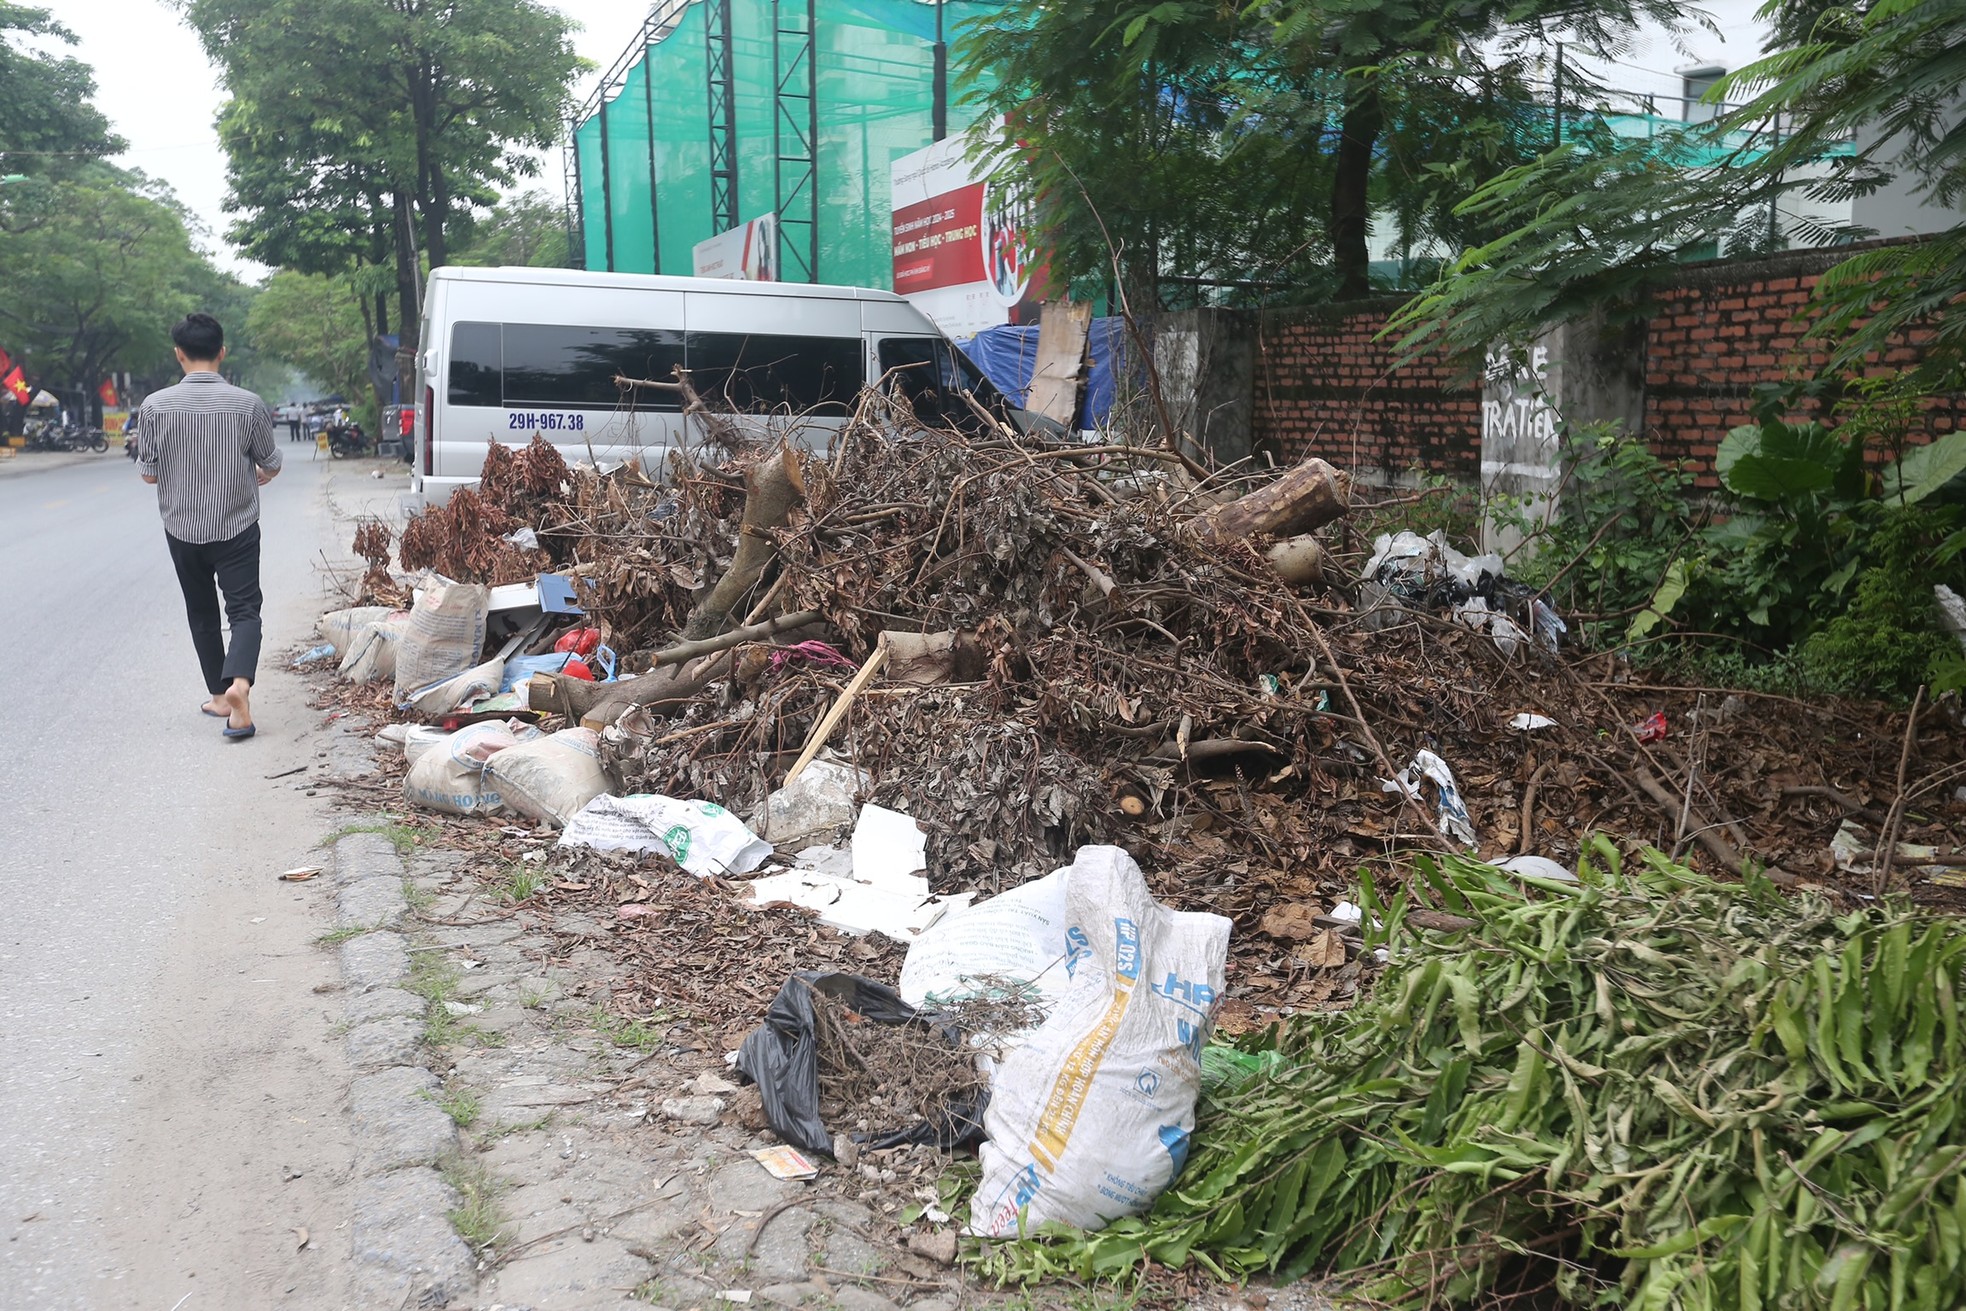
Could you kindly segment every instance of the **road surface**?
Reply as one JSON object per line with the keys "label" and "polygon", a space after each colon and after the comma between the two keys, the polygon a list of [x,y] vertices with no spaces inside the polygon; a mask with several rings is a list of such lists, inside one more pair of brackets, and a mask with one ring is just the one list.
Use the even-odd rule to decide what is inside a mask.
{"label": "road surface", "polygon": [[344,1187],[352,1155],[343,1118],[349,1071],[327,1014],[338,975],[334,955],[315,945],[332,912],[318,884],[276,882],[279,871],[320,860],[317,844],[331,826],[325,803],[270,775],[314,762],[320,715],[308,710],[287,653],[310,638],[322,588],[313,566],[331,531],[319,464],[307,448],[285,445],[289,468],[263,492],[265,633],[254,740],[227,743],[197,707],[204,696],[153,496],[120,453],[0,480],[0,667],[8,671],[0,743],[0,1303],[13,1311],[125,1307],[183,1311],[344,1306],[348,1260]]}

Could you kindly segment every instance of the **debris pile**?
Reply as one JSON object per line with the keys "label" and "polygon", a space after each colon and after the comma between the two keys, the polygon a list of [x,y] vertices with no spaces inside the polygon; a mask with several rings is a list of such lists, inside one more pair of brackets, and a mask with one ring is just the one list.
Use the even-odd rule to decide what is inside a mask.
{"label": "debris pile", "polygon": [[[344,673],[393,683],[393,705],[449,732],[439,743],[403,731],[411,803],[518,836],[561,835],[535,896],[605,920],[613,947],[642,968],[627,971],[620,994],[717,1024],[788,1143],[819,1155],[895,1142],[966,1144],[988,1128],[976,1233],[1009,1234],[1033,1216],[1089,1226],[1118,1221],[1081,1252],[1088,1271],[1145,1259],[1179,1265],[1192,1250],[1226,1269],[1389,1262],[1391,1298],[1458,1296],[1504,1284],[1502,1252],[1555,1226],[1589,1256],[1607,1243],[1673,1245],[1667,1221],[1553,1215],[1562,1173],[1547,1158],[1532,1163],[1551,1191],[1472,1195],[1456,1214],[1492,1231],[1494,1250],[1470,1247],[1442,1289],[1382,1232],[1355,1246],[1433,1158],[1342,1138],[1328,1114],[1289,1139],[1249,1139],[1241,1122],[1285,1091],[1293,1108],[1347,1092],[1372,1049],[1414,1082],[1383,1116],[1507,1092],[1505,1111],[1558,1115],[1571,1081],[1612,1068],[1611,1052],[1563,1048],[1622,965],[1600,962],[1586,998],[1582,952],[1533,959],[1506,934],[1568,902],[1609,917],[1589,951],[1622,951],[1610,929],[1661,911],[1593,879],[1586,854],[1657,847],[1656,880],[1694,909],[1743,876],[1749,887],[1725,932],[1789,923],[1892,890],[1942,902],[1956,894],[1962,859],[1966,745],[1952,704],[1906,715],[1858,704],[1647,685],[1616,655],[1567,648],[1565,621],[1501,563],[1458,553],[1443,536],[1351,527],[1353,488],[1320,459],[1261,476],[1200,469],[1175,450],[929,430],[871,393],[824,452],[747,444],[717,425],[708,442],[651,469],[570,467],[543,440],[522,453],[493,446],[478,492],[460,492],[406,527],[394,578],[375,559],[388,540],[365,528],[370,607],[323,619]],[[1370,998],[1359,1026],[1288,1025],[1275,1051],[1224,1054],[1209,1039]],[[1620,1076],[1692,1121],[1745,1114],[1744,1091],[1704,1113],[1673,1104],[1649,1047]],[[1391,943],[1405,1006],[1428,967],[1425,1013],[1389,1018],[1391,989],[1373,990]],[[1567,1027],[1536,1049],[1558,1065],[1514,1078],[1523,1023]],[[1459,964],[1429,934],[1488,934],[1502,949]],[[1417,852],[1446,863],[1430,901],[1401,892]],[[1289,1209],[1260,1188],[1291,1187],[1316,1224],[1252,1219],[1260,1206]],[[1490,1034],[1480,998],[1545,1008]],[[1439,1215],[1413,1260],[1467,1241]],[[1451,1018],[1468,1060],[1452,1070],[1433,1062]],[[1372,1187],[1302,1201],[1347,1169]],[[1082,1107],[1075,1141],[1054,1133],[1054,1105]],[[1210,1165],[1183,1175],[1189,1128]],[[1475,1131],[1451,1150],[1507,1153]]]}
{"label": "debris pile", "polygon": [[[848,813],[869,802],[913,817],[927,833],[923,875],[933,893],[992,896],[1067,863],[1082,845],[1113,842],[1138,858],[1156,895],[1182,909],[1214,910],[1235,920],[1240,997],[1281,1008],[1343,1002],[1359,979],[1334,969],[1329,915],[1363,863],[1398,872],[1395,854],[1415,848],[1543,857],[1569,867],[1591,832],[1674,851],[1719,874],[1766,867],[1778,881],[1867,886],[1882,863],[1831,852],[1845,820],[1863,821],[1874,846],[1886,814],[1923,863],[1897,866],[1900,884],[1937,901],[1954,896],[1961,810],[1946,779],[1966,779],[1966,745],[1931,708],[1907,744],[1904,717],[1872,706],[1641,685],[1614,655],[1552,651],[1563,625],[1543,601],[1437,539],[1387,533],[1372,547],[1346,528],[1347,480],[1317,460],[1272,477],[1207,475],[1165,448],[1055,445],[926,429],[871,394],[825,453],[734,447],[727,432],[657,469],[568,467],[551,445],[490,450],[482,493],[417,517],[403,534],[402,561],[485,582],[550,567],[577,597],[556,620],[597,626],[621,657],[617,679],[532,671],[464,712],[560,717],[596,729],[614,791],[716,803],[767,835],[770,799],[803,769],[835,763],[856,772]],[[506,657],[507,674],[555,641],[549,623]]]}

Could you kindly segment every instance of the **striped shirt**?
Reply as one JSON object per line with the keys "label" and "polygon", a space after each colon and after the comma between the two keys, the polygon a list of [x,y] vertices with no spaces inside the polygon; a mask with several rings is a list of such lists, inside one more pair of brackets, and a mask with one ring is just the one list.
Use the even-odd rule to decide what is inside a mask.
{"label": "striped shirt", "polygon": [[181,541],[197,544],[226,540],[249,529],[260,516],[256,469],[278,470],[283,460],[273,441],[271,410],[257,395],[227,383],[216,372],[187,373],[181,383],[146,397],[139,414],[137,465],[141,476],[156,479],[160,512],[167,533]]}

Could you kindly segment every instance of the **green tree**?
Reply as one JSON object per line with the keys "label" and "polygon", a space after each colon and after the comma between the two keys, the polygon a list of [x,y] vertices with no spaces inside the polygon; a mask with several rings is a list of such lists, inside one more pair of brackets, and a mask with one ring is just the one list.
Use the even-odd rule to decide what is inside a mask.
{"label": "green tree", "polygon": [[0,324],[8,348],[32,379],[64,389],[76,398],[89,398],[102,378],[118,368],[152,374],[169,352],[168,329],[174,321],[198,305],[197,291],[213,274],[192,244],[185,214],[166,188],[134,173],[96,162],[66,178],[22,186],[36,191],[37,221],[20,231],[0,232],[0,266],[9,269],[9,294],[0,300]]}
{"label": "green tree", "polygon": [[24,40],[42,36],[73,45],[76,38],[43,8],[0,2],[0,154],[4,154],[5,172],[33,175],[65,175],[91,159],[117,154],[125,144],[111,132],[106,118],[90,103],[96,89],[91,68],[73,57],[42,54]]}
{"label": "green tree", "polygon": [[291,367],[325,388],[351,398],[368,394],[368,338],[359,294],[347,280],[283,270],[271,276],[255,297],[246,326],[257,352]]}
{"label": "green tree", "polygon": [[313,273],[341,272],[354,263],[392,262],[396,276],[396,324],[406,348],[416,344],[421,255],[434,267],[448,262],[453,229],[492,204],[498,191],[537,169],[528,153],[555,140],[572,78],[581,66],[570,45],[570,20],[537,0],[176,0],[222,71],[232,99],[222,116],[234,201],[244,216],[237,230],[251,249]]}
{"label": "green tree", "polygon": [[[1667,0],[1474,0],[1447,8],[1417,0],[1276,0],[1237,8],[1186,0],[1015,0],[965,35],[964,57],[997,80],[977,93],[984,108],[1007,116],[1000,146],[1028,173],[1051,240],[1074,277],[1097,270],[1109,237],[1138,284],[1155,283],[1171,267],[1212,277],[1254,276],[1310,284],[1309,265],[1328,264],[1325,286],[1346,297],[1369,289],[1368,232],[1375,211],[1392,215],[1409,239],[1458,238],[1477,225],[1458,205],[1480,183],[1542,149],[1551,117],[1532,105],[1530,86],[1553,31],[1579,50],[1608,54],[1643,18],[1676,30],[1686,21],[1684,8]],[[1580,81],[1566,98],[1592,92]]]}
{"label": "green tree", "polygon": [[[1411,349],[1436,344],[1471,353],[1498,339],[1521,339],[1550,324],[1608,306],[1627,314],[1643,312],[1647,294],[1689,246],[1723,236],[1785,195],[1799,191],[1832,200],[1860,195],[1902,175],[1937,202],[1954,207],[1966,191],[1966,8],[1946,0],[1879,0],[1866,6],[1826,8],[1819,0],[1775,0],[1761,12],[1773,25],[1779,48],[1716,88],[1716,98],[1753,93],[1739,109],[1648,143],[1629,143],[1599,129],[1491,180],[1460,205],[1462,212],[1486,216],[1501,235],[1465,250],[1427,293],[1410,303],[1396,321]],[[1934,330],[1922,366],[1905,379],[1913,390],[1951,388],[1966,382],[1966,225],[1957,225],[1923,242],[1857,253],[1828,272],[1817,287],[1815,331],[1831,345],[1826,375],[1852,374],[1896,336],[1919,327]]]}
{"label": "green tree", "polygon": [[515,266],[530,267],[567,267],[570,262],[568,219],[563,205],[537,189],[506,199],[486,218],[471,222],[463,242],[452,250],[452,263],[477,267]]}

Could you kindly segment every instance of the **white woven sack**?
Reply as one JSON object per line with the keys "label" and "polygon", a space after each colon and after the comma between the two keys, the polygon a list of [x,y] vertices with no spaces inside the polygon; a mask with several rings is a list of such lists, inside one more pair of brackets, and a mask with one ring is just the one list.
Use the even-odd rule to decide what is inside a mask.
{"label": "white woven sack", "polygon": [[397,647],[394,692],[398,704],[471,668],[478,661],[484,640],[489,603],[489,590],[480,584],[437,584],[419,595]]}
{"label": "white woven sack", "polygon": [[984,1236],[1011,1236],[1050,1220],[1095,1231],[1116,1219],[1145,1212],[1185,1164],[1200,1083],[1200,1059],[1224,985],[1230,921],[1217,915],[1171,911],[1153,899],[1137,866],[1119,847],[1082,847],[1066,878],[1069,983],[1046,1022],[996,1067],[985,1122],[981,1183],[972,1201],[971,1230]]}

